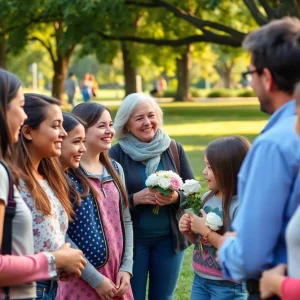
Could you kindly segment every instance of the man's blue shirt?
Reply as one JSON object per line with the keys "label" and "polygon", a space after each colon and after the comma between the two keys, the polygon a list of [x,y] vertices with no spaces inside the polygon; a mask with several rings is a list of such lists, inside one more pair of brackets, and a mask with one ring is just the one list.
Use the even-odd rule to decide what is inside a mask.
{"label": "man's blue shirt", "polygon": [[287,255],[285,239],[285,232],[287,224],[298,206],[300,199],[300,178],[299,174],[300,158],[300,140],[295,130],[295,101],[289,101],[272,115],[260,136],[256,138],[242,166],[238,176],[238,192],[239,210],[232,226],[238,236],[228,238],[224,243],[219,252],[219,262],[223,270],[224,277],[239,280],[260,277],[261,272],[279,263],[287,263]]}

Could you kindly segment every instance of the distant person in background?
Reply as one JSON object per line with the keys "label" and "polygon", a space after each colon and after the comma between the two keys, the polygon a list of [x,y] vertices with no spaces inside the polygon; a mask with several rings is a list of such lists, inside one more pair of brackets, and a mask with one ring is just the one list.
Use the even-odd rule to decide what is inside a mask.
{"label": "distant person in background", "polygon": [[150,90],[150,95],[153,96],[162,96],[164,92],[167,88],[167,83],[163,76],[161,75],[156,82],[155,85],[154,89],[151,92]]}
{"label": "distant person in background", "polygon": [[96,97],[98,89],[98,84],[96,80],[94,75],[92,74],[90,74],[90,78],[91,90],[91,95],[92,97]]}
{"label": "distant person in background", "polygon": [[91,99],[92,95],[92,83],[90,79],[90,74],[88,73],[86,73],[82,82],[81,83],[80,87],[84,102],[87,102]]}
{"label": "distant person in background", "polygon": [[69,73],[69,78],[66,80],[65,85],[65,91],[68,96],[68,103],[72,105],[72,109],[76,105],[75,100],[76,89],[77,85],[77,81],[76,81],[74,73]]}

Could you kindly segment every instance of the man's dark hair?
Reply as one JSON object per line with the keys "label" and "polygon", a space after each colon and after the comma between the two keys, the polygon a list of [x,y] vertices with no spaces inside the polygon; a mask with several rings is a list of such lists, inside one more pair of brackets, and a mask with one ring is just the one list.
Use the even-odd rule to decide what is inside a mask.
{"label": "man's dark hair", "polygon": [[71,72],[69,73],[69,77],[71,77],[75,74],[72,72]]}
{"label": "man's dark hair", "polygon": [[251,52],[252,58],[252,63],[256,68],[260,75],[265,67],[271,72],[275,83],[278,89],[290,94],[293,93],[295,85],[300,79],[300,20],[292,17],[286,17],[279,20],[274,20],[247,35],[243,43],[244,48]]}

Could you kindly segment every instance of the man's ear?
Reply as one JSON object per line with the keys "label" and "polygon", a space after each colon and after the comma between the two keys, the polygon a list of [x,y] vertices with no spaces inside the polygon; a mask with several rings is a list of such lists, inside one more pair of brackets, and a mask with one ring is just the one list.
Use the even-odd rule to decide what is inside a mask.
{"label": "man's ear", "polygon": [[22,130],[21,128],[21,133],[24,137],[27,140],[31,141],[32,139],[32,131],[31,127],[27,125],[23,125]]}
{"label": "man's ear", "polygon": [[263,71],[262,75],[260,75],[264,78],[262,78],[264,87],[265,87],[266,91],[272,91],[275,87],[276,89],[275,84],[272,73],[270,71],[268,68],[264,68]]}

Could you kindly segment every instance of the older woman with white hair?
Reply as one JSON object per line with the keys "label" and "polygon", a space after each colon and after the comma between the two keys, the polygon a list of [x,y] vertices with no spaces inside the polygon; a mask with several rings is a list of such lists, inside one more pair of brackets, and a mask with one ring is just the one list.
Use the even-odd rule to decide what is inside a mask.
{"label": "older woman with white hair", "polygon": [[[127,96],[123,101],[115,117],[115,135],[118,141],[109,152],[110,156],[122,165],[125,174],[127,191],[129,195],[134,232],[134,257],[133,276],[131,283],[135,300],[144,300],[146,296],[147,279],[149,274],[149,291],[148,296],[150,300],[170,300],[174,298],[174,293],[184,256],[184,251],[189,245],[188,240],[179,232],[178,222],[183,212],[179,205],[184,199],[183,193],[174,191],[171,195],[165,196],[146,187],[145,182],[149,175],[159,170],[171,170],[178,173],[184,180],[194,178],[188,159],[181,145],[170,138],[163,130],[163,115],[162,111],[154,99],[148,95],[135,93]],[[159,212],[153,213],[154,205],[159,205]]]}

